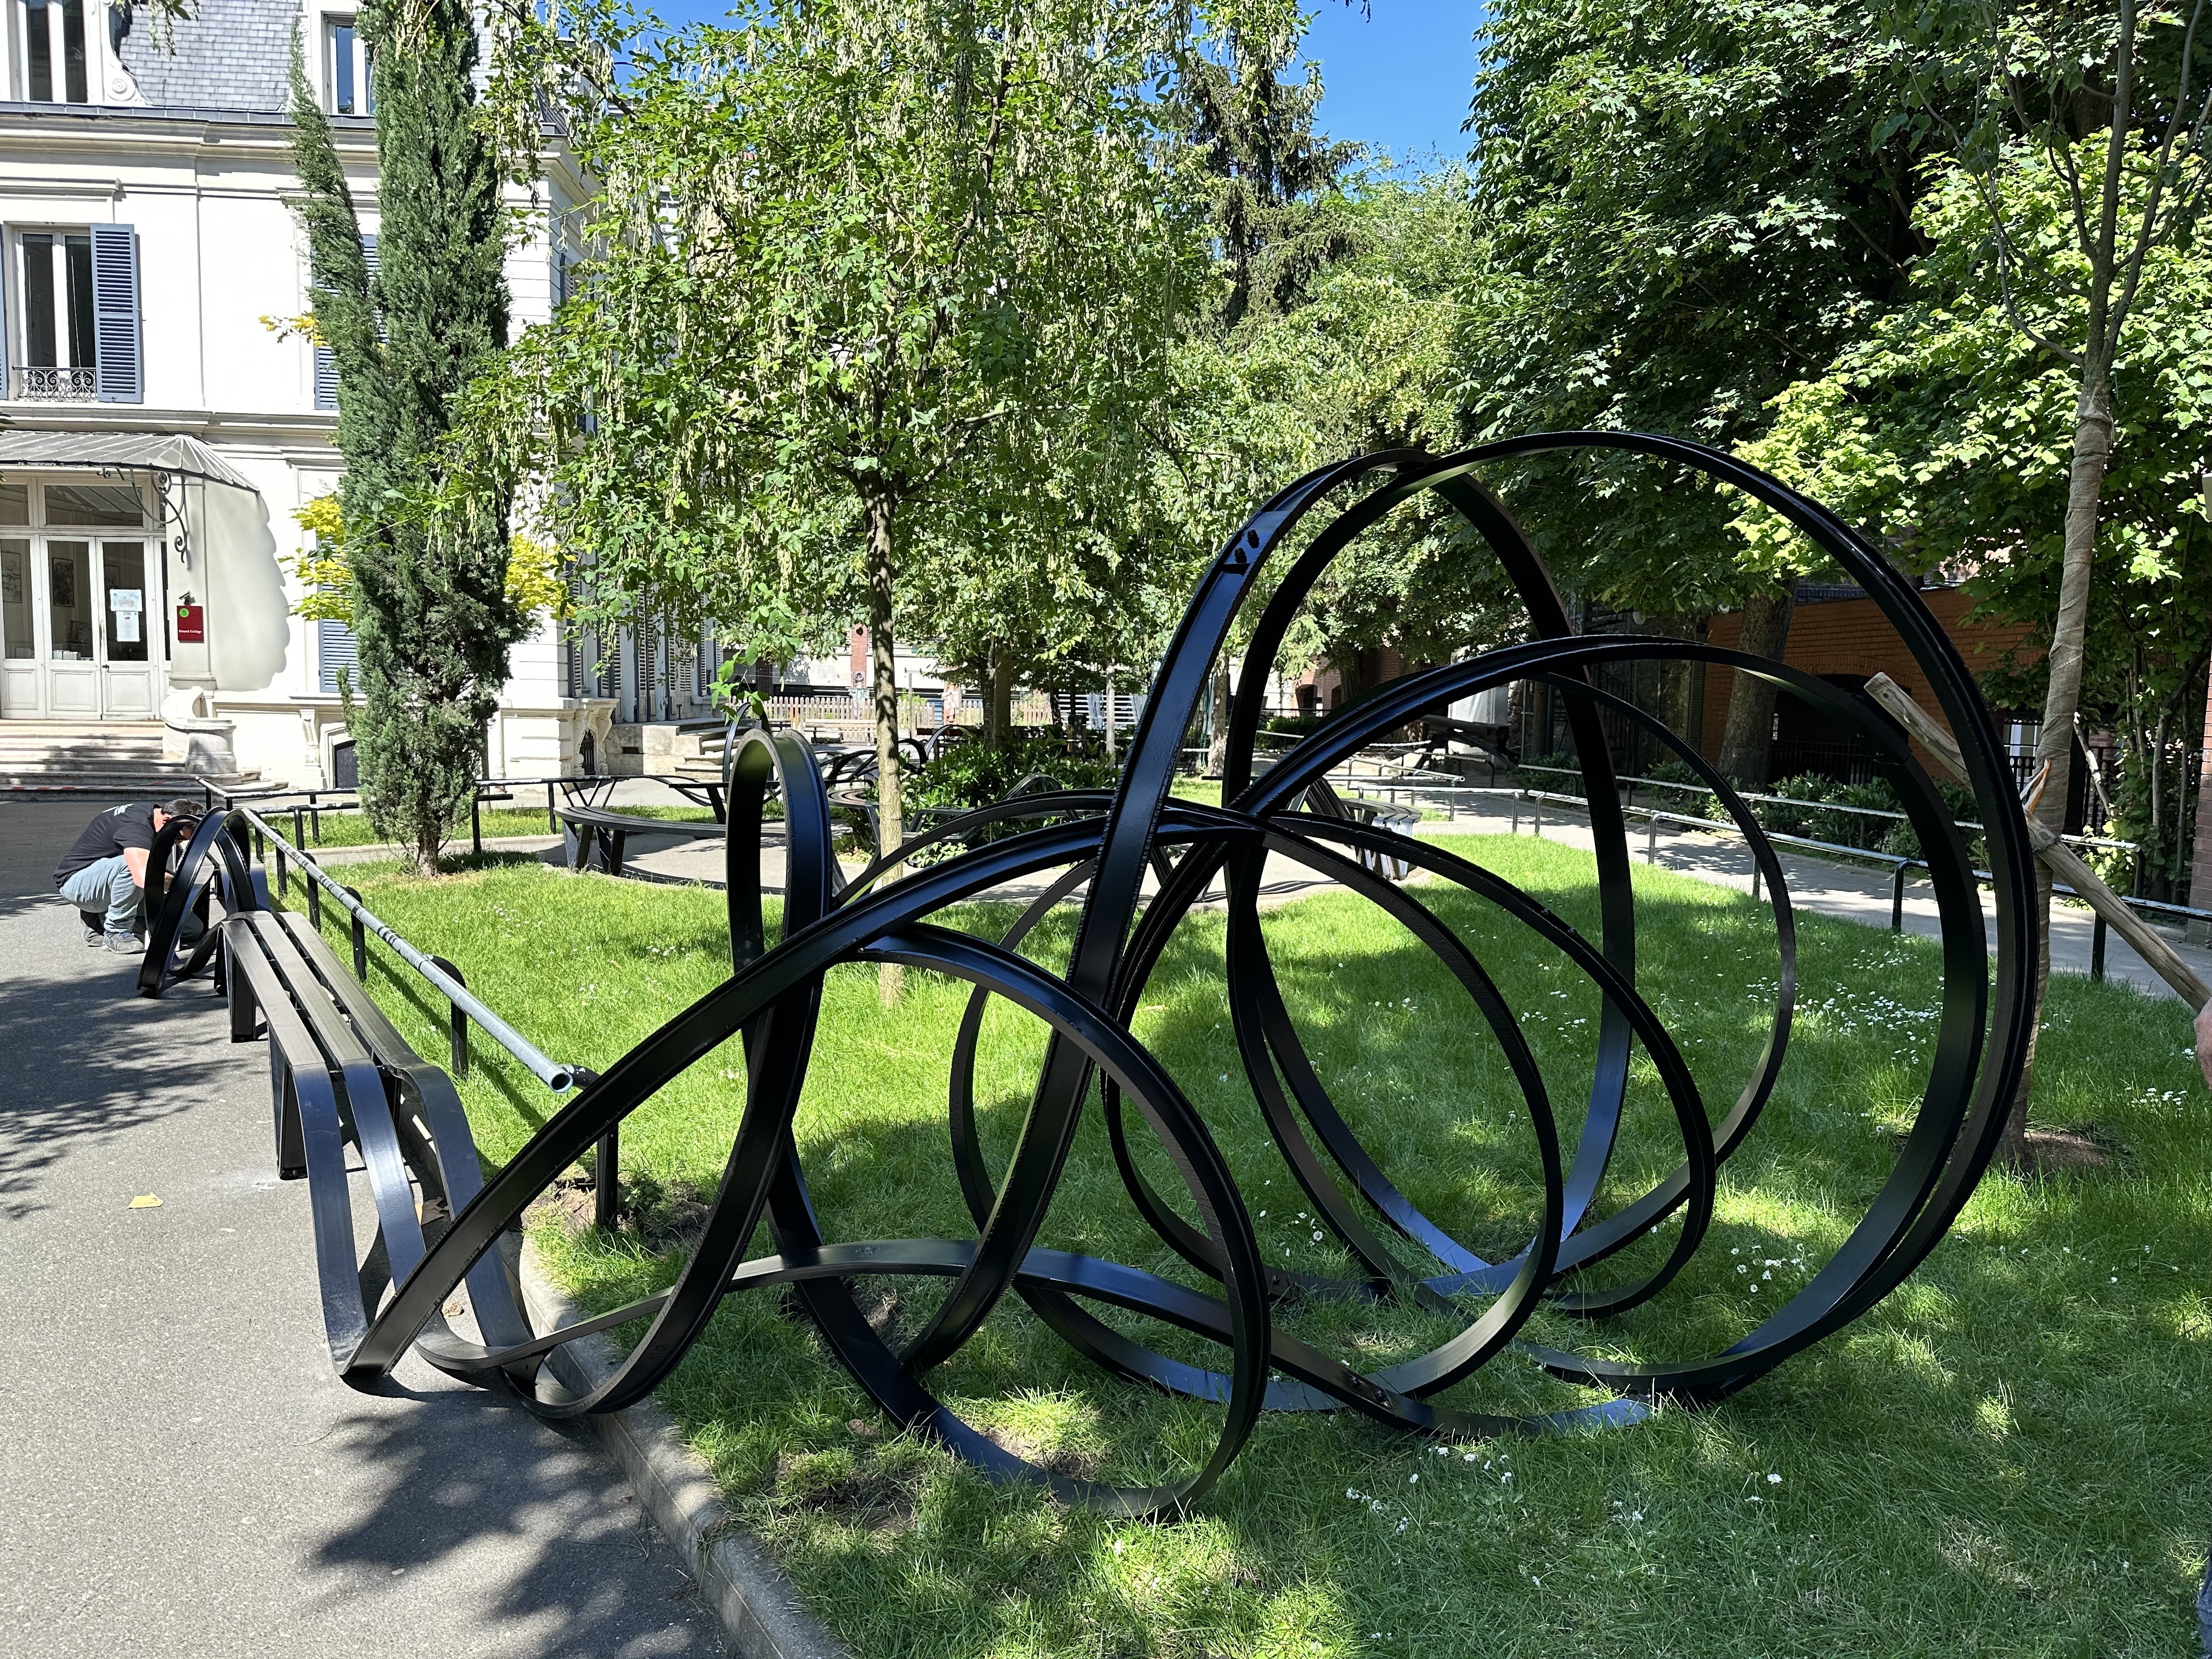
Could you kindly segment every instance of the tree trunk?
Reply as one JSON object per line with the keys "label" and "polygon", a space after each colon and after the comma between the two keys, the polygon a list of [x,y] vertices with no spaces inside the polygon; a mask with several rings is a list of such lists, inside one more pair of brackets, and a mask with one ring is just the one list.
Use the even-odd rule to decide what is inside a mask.
{"label": "tree trunk", "polygon": [[1228,737],[1231,696],[1231,665],[1225,649],[1216,662],[1211,708],[1208,751],[1205,775],[1218,779],[1225,774],[1228,752]]}
{"label": "tree trunk", "polygon": [[[1777,693],[1771,684],[1740,672],[1734,674],[1726,726],[1717,763],[1720,771],[1741,782],[1760,787],[1768,782]],[[1794,592],[1786,589],[1755,595],[1746,603],[1738,649],[1747,654],[1783,660],[1794,608]]]}
{"label": "tree trunk", "polygon": [[[888,856],[903,842],[898,744],[899,709],[893,627],[893,527],[896,502],[889,495],[872,494],[864,502],[868,541],[867,559],[869,625],[872,665],[873,721],[878,764],[878,856]],[[902,991],[902,971],[897,963],[882,963],[878,974],[882,1001],[887,1006],[897,1002]],[[902,865],[887,870],[882,882],[896,881],[904,874]]]}
{"label": "tree trunk", "polygon": [[1012,649],[1002,644],[993,649],[989,696],[990,720],[996,732],[992,746],[1001,750],[1013,742],[1013,667]]}
{"label": "tree trunk", "polygon": [[[1696,665],[1684,658],[1667,658],[1654,665],[1653,711],[1669,728],[1693,744],[1697,742]],[[1705,623],[1700,617],[1670,615],[1645,615],[1640,621],[1644,632],[1687,642],[1702,642]]]}
{"label": "tree trunk", "polygon": [[[2063,832],[2070,777],[2075,719],[2081,702],[2087,611],[2102,483],[2110,459],[2112,430],[2108,363],[2096,353],[2100,328],[2091,330],[2091,358],[2084,367],[2070,469],[2058,611],[2051,635],[2046,697],[2035,758],[2038,770],[2049,766],[2035,809],[2034,820],[2056,833]],[[2030,1167],[2027,1133],[2037,1042],[2050,976],[2050,923],[2052,878],[2039,859],[2035,866],[2039,945],[2027,1057],[2000,1146],[2000,1155],[2008,1170],[2024,1174]]]}

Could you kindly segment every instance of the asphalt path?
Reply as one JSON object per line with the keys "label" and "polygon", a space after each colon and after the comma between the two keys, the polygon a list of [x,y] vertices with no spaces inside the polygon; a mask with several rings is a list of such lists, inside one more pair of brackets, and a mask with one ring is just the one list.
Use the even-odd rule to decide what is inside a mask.
{"label": "asphalt path", "polygon": [[204,981],[149,1001],[132,994],[136,962],[83,946],[76,915],[52,893],[50,871],[95,805],[0,804],[0,1652],[16,1659],[378,1654],[625,1658],[722,1652],[714,1621],[589,1430],[546,1425],[511,1399],[459,1385],[410,1359],[388,1395],[363,1395],[337,1382],[320,1332],[305,1186],[274,1178],[265,1046],[234,1045]]}

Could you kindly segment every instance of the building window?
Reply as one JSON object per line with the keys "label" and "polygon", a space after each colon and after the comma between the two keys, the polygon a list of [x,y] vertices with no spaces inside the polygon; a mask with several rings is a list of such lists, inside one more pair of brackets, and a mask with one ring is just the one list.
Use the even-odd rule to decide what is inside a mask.
{"label": "building window", "polygon": [[91,400],[98,392],[92,246],[88,231],[26,232],[18,238],[20,290],[22,296],[21,353],[14,395],[28,400]]}
{"label": "building window", "polygon": [[[329,346],[319,344],[313,347],[313,407],[319,411],[336,411],[339,405],[338,378],[334,354]],[[378,235],[373,233],[365,233],[362,239],[367,272],[373,283],[379,271]]]}
{"label": "building window", "polygon": [[27,101],[82,103],[88,101],[84,0],[22,0],[23,79]]}
{"label": "building window", "polygon": [[344,675],[354,695],[361,696],[357,668],[358,662],[356,640],[348,623],[323,618],[317,623],[318,690],[323,696],[340,696],[340,676]]}
{"label": "building window", "polygon": [[370,56],[352,17],[331,18],[325,24],[325,70],[331,112],[341,114],[368,114],[373,112],[373,86],[370,70]]}

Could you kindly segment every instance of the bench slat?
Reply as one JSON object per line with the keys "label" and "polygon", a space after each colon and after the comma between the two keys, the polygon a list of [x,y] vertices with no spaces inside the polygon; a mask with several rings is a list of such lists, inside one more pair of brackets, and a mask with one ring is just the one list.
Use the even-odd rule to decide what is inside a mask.
{"label": "bench slat", "polygon": [[[306,918],[288,912],[283,920],[308,964],[385,1072],[400,1079],[404,1099],[410,1099],[429,1133],[428,1152],[449,1216],[457,1215],[482,1191],[481,1161],[457,1089],[446,1071],[418,1056]],[[488,1345],[507,1348],[529,1340],[529,1329],[498,1251],[489,1251],[467,1275],[472,1311]]]}

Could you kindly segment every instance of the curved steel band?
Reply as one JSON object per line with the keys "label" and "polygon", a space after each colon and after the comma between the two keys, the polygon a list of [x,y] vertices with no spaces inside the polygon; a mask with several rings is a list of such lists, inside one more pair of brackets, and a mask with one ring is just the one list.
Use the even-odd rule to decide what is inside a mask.
{"label": "curved steel band", "polygon": [[[967,849],[885,883],[893,859],[842,879],[823,776],[808,744],[790,734],[733,733],[727,763],[731,976],[580,1090],[482,1189],[458,1102],[392,1116],[303,1100],[333,1357],[347,1382],[374,1387],[410,1346],[455,1375],[534,1384],[536,1408],[555,1417],[620,1409],[664,1379],[733,1290],[788,1285],[855,1379],[886,1412],[997,1475],[1029,1477],[1110,1513],[1152,1514],[1194,1501],[1234,1459],[1262,1409],[1351,1409],[1410,1431],[1468,1437],[1631,1420],[1646,1399],[1719,1400],[1859,1315],[1911,1273],[1955,1218],[1992,1153],[2027,1049],[2034,944],[2027,836],[2002,751],[1967,670],[1915,592],[1845,525],[1771,478],[1717,451],[1635,434],[1563,434],[1510,440],[1444,459],[1393,451],[1317,470],[1266,502],[1206,569],[1157,675],[1118,790],[1023,797],[951,822],[901,852],[958,840]],[[1696,659],[1756,676],[1864,740],[1898,791],[1926,854],[1942,928],[1944,995],[1923,1101],[1895,1169],[1830,1263],[1726,1352],[1680,1363],[1633,1366],[1523,1345],[1553,1373],[1613,1392],[1611,1404],[1546,1418],[1500,1419],[1430,1402],[1509,1346],[1541,1302],[1595,1318],[1658,1296],[1695,1255],[1711,1220],[1718,1170],[1753,1129],[1786,1058],[1796,988],[1793,916],[1782,865],[1743,800],[1682,740],[1593,679],[1605,664]],[[1668,638],[1576,635],[1549,574],[1477,471],[1512,457],[1578,447],[1633,450],[1735,488],[1780,512],[1873,597],[1919,664],[1969,762],[1995,878],[1997,938],[1991,951],[1967,848],[1904,739],[1858,702],[1786,665]],[[1373,902],[1429,948],[1475,1007],[1521,1090],[1544,1178],[1540,1222],[1516,1256],[1489,1261],[1419,1211],[1359,1142],[1303,1044],[1258,926],[1260,873],[1269,854],[1288,857]],[[954,1164],[975,1237],[829,1244],[816,1218],[792,1133],[830,968],[871,960],[928,968],[975,988],[954,1046],[950,1111]],[[1590,941],[1492,871],[1386,830],[1297,811],[1310,787],[1381,735],[1480,689],[1528,678],[1559,688],[1584,771],[1601,901],[1599,937]],[[1736,1101],[1716,1125],[1665,1024],[1639,993],[1629,853],[1600,712],[1642,724],[1710,786],[1748,842],[1769,892],[1782,962],[1768,1038]],[[733,1036],[745,1053],[745,1103],[716,1198],[689,1262],[667,1291],[562,1331],[534,1333],[495,1263],[498,1235],[609,1129]],[[1338,551],[1420,490],[1449,502],[1497,554],[1528,611],[1530,641],[1395,682],[1328,720],[1255,778],[1252,756],[1265,682],[1296,613]],[[1223,1407],[1212,1453],[1177,1482],[1140,1488],[1076,1481],[1026,1462],[970,1428],[925,1385],[1011,1292],[1104,1370]],[[1196,1111],[1129,1026],[1175,929],[1218,881],[1226,895],[1226,985],[1238,1052],[1266,1126],[1317,1217],[1358,1265],[1358,1279],[1336,1283],[1269,1268],[1225,1160]],[[1375,873],[1387,858],[1474,893],[1564,957],[1603,997],[1595,1066],[1570,1167],[1540,1067],[1491,974],[1423,898]],[[1109,1142],[1137,1210],[1212,1290],[1036,1244],[1096,1073],[1103,1079]],[[1413,1298],[1439,1310],[1464,1291],[1492,1298],[1460,1334],[1420,1358],[1365,1376],[1279,1328],[1273,1308],[1306,1294]],[[1275,585],[1255,625],[1231,714],[1223,808],[1170,799],[1179,746],[1237,613],[1285,539],[1324,505],[1335,507]],[[141,986],[149,994],[206,965],[210,943],[180,951],[178,931],[211,881],[228,913],[268,908],[240,823],[203,823],[159,912]],[[1032,1099],[1004,1170],[990,1173],[977,1135],[972,1075],[989,997],[1033,1014],[1049,1032]],[[1601,1217],[1595,1200],[1615,1150],[1635,1045],[1657,1070],[1683,1146],[1680,1164],[1638,1200]],[[348,1139],[359,1143],[378,1206],[392,1289],[367,1306],[349,1226],[334,1228]],[[895,1348],[863,1316],[854,1278],[919,1273],[946,1280],[945,1297],[914,1339]],[[624,1363],[588,1397],[568,1398],[539,1370],[547,1352],[585,1332],[649,1321]],[[1059,872],[1000,943],[933,925],[934,914],[1018,879]],[[781,942],[769,949],[761,898],[761,809],[772,787],[783,800],[787,872]],[[1679,1220],[1661,1264],[1613,1289],[1562,1291],[1559,1282]],[[1219,1370],[1153,1352],[1100,1316],[1128,1311],[1219,1345]],[[1066,973],[1048,972],[1018,951],[1048,911],[1081,890],[1081,911]],[[1146,1182],[1128,1139],[1133,1104],[1182,1178],[1184,1212]],[[457,1337],[440,1309],[465,1279],[485,1340]],[[425,1230],[413,1221],[417,1192],[450,1196],[451,1222]],[[775,1253],[742,1257],[763,1220]],[[981,827],[1038,822],[979,844]]]}

